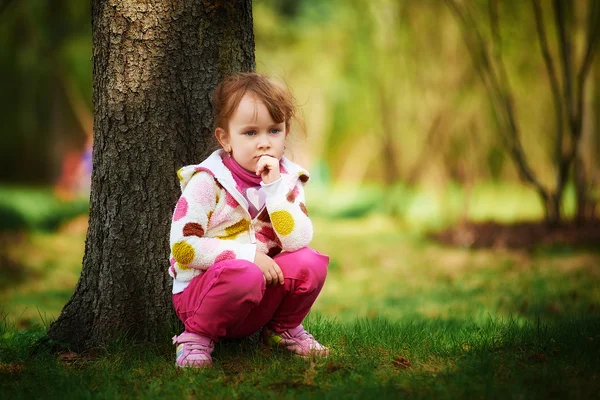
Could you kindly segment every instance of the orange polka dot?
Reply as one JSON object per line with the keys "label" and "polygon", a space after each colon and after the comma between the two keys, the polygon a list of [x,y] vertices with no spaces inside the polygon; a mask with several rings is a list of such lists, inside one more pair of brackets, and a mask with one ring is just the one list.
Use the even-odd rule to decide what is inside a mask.
{"label": "orange polka dot", "polygon": [[193,260],[195,256],[194,248],[190,244],[183,242],[178,242],[173,245],[172,252],[173,256],[179,265],[186,265],[190,264]]}

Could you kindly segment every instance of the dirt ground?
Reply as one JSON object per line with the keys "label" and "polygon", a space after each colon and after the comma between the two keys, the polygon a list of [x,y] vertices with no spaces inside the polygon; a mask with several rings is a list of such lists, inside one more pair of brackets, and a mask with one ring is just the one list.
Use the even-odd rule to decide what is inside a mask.
{"label": "dirt ground", "polygon": [[582,223],[567,222],[557,226],[552,226],[540,221],[522,222],[511,224],[505,224],[494,222],[468,222],[448,228],[442,231],[431,233],[429,237],[448,245],[475,248],[501,248],[530,250],[540,246],[567,246],[591,248],[600,251],[600,220],[595,220]]}

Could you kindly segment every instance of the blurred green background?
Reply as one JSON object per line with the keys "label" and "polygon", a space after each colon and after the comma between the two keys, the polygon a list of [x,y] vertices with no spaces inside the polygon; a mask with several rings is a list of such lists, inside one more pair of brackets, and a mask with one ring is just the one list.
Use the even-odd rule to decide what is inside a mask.
{"label": "blurred green background", "polygon": [[[307,186],[308,205],[317,230],[313,246],[332,255],[331,276],[317,311],[336,317],[421,315],[442,317],[460,309],[463,314],[486,313],[531,315],[532,305],[546,313],[565,313],[598,304],[597,253],[568,247],[539,253],[444,248],[431,241],[425,233],[469,221],[512,222],[543,219],[545,210],[533,188],[523,184],[503,142],[503,125],[496,119],[490,98],[463,38],[464,29],[474,34],[476,25],[463,26],[446,1],[338,0],[254,0],[253,5],[257,70],[286,81],[301,106],[301,118],[288,146],[289,156],[312,171],[311,184]],[[3,114],[0,139],[0,299],[6,313],[22,325],[55,318],[72,292],[80,271],[84,245],[89,184],[84,159],[92,133],[91,20],[89,2],[66,0],[9,1],[0,2],[0,108]],[[501,50],[512,92],[523,148],[528,162],[543,185],[554,187],[556,168],[555,108],[530,2],[501,2],[499,22],[502,30]],[[600,61],[597,56],[591,66],[583,102],[584,115],[580,146],[591,201],[598,201],[600,176]],[[572,26],[577,61],[582,57],[590,2],[576,0]],[[488,1],[474,1],[468,9],[482,33],[485,44],[492,46]],[[541,1],[550,49],[555,56],[559,55],[550,1]],[[568,180],[563,201],[565,216],[574,215],[576,197],[573,179]],[[507,273],[515,284],[501,290],[493,282]],[[524,283],[511,274],[520,267],[529,271]],[[560,281],[566,272],[577,275],[568,286]],[[525,300],[523,293],[537,287],[535,300]],[[372,232],[362,248],[358,236],[360,232]],[[455,293],[454,302],[448,301],[448,293]]]}

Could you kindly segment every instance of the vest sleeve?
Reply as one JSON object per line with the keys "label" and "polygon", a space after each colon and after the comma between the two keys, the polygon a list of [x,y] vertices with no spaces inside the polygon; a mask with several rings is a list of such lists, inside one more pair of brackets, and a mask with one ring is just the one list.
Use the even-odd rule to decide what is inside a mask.
{"label": "vest sleeve", "polygon": [[282,245],[283,251],[295,251],[308,246],[312,240],[313,234],[313,226],[308,214],[305,203],[305,196],[302,182],[298,180],[290,190],[284,180],[285,179],[281,179],[273,184],[262,186],[266,194],[266,199],[265,203],[274,230]]}
{"label": "vest sleeve", "polygon": [[249,243],[241,243],[234,240],[227,240],[205,236],[210,218],[216,207],[218,195],[225,195],[217,185],[213,176],[206,172],[197,172],[190,180],[178,201],[173,215],[170,234],[171,266],[169,270],[170,275],[180,280],[190,280],[195,274],[193,270],[206,270],[217,262],[229,259],[244,259],[253,262],[256,252],[256,245]]}

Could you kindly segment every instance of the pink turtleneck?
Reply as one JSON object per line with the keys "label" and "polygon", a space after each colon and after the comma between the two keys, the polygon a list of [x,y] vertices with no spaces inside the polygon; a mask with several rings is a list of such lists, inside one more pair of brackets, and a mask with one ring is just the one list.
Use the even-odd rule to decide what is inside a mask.
{"label": "pink turtleneck", "polygon": [[247,191],[249,188],[260,189],[262,178],[245,169],[236,162],[230,155],[226,154],[222,158],[224,164],[230,171],[236,183],[237,190],[247,199],[249,206],[248,212],[249,211],[252,218],[256,216],[259,210],[248,200]]}

